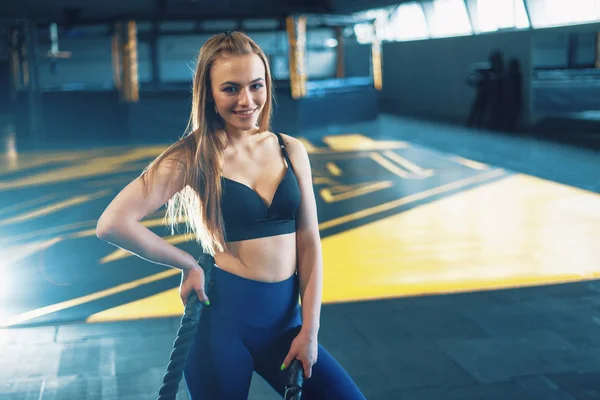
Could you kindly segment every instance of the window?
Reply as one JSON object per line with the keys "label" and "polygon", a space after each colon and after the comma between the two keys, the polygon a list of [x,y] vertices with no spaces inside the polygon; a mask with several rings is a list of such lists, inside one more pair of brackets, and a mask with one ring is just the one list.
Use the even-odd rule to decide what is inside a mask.
{"label": "window", "polygon": [[471,34],[472,30],[464,0],[433,0],[432,2],[423,2],[423,7],[427,20],[431,37],[443,37],[464,35]]}
{"label": "window", "polygon": [[515,28],[529,28],[529,23],[525,6],[522,0],[468,0],[468,4],[473,26],[475,32],[487,32],[496,31],[500,29]]}
{"label": "window", "polygon": [[[385,32],[385,22],[389,13],[387,9],[373,9],[356,14],[357,17],[364,18],[371,18],[375,19],[375,23],[379,40],[383,39]],[[373,42],[375,33],[372,24],[368,23],[361,23],[354,26],[354,32],[357,38],[357,41],[364,44]]]}
{"label": "window", "polygon": [[[376,18],[377,35],[380,40],[397,41],[423,39],[429,37],[429,33],[426,19],[421,4],[416,2],[402,4],[396,7],[371,10],[358,14],[359,17]],[[357,38],[360,43],[368,43],[372,42],[374,33],[372,24],[357,24],[354,29]]]}
{"label": "window", "polygon": [[572,24],[594,22],[600,20],[600,0],[579,0],[575,1],[555,0],[526,0],[530,14],[532,27],[538,28]]}
{"label": "window", "polygon": [[405,3],[397,7],[390,19],[389,24],[390,28],[389,36],[389,40],[412,40],[428,38],[429,34],[427,23],[423,9],[420,3],[413,2],[415,3]]}

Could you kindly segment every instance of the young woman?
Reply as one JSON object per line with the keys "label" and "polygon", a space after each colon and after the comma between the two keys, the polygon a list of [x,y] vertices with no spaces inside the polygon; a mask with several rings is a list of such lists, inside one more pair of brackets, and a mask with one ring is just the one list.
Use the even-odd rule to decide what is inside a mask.
{"label": "young woman", "polygon": [[[100,217],[97,227],[98,237],[149,261],[182,270],[180,296],[184,304],[193,292],[206,304],[184,374],[191,399],[247,399],[253,370],[259,374],[282,396],[288,373],[287,368],[294,359],[301,360],[305,372],[304,399],[365,399],[346,372],[318,342],[322,283],[322,260],[316,208],[308,155],[301,142],[290,136],[269,132],[273,84],[266,55],[249,37],[239,32],[229,32],[211,37],[200,50],[193,85],[193,99],[189,133],[166,150],[136,179],[119,193]],[[171,228],[183,219],[205,253],[215,258],[210,289],[206,294],[204,271],[193,256],[170,244],[141,225],[140,220],[166,203]]]}

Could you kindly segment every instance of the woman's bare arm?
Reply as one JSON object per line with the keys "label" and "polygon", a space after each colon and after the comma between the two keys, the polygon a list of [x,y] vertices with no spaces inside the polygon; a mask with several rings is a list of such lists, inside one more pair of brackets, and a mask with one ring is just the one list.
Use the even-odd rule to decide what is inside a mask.
{"label": "woman's bare arm", "polygon": [[134,254],[150,262],[184,270],[199,267],[192,255],[172,245],[139,223],[142,219],[162,206],[175,194],[183,189],[184,183],[184,172],[183,165],[175,160],[165,160],[156,171],[153,181],[148,182],[149,186],[148,193],[144,193],[142,183],[139,177],[127,185],[111,202],[98,220],[96,231],[98,238]]}

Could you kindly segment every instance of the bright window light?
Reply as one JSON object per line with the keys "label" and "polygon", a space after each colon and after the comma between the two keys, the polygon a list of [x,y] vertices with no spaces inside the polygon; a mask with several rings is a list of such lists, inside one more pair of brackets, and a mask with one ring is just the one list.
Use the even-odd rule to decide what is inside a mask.
{"label": "bright window light", "polygon": [[574,1],[558,0],[527,0],[527,3],[531,18],[532,26],[536,28],[575,24],[594,22],[600,20],[600,0],[578,0]]}
{"label": "bright window light", "polygon": [[354,32],[359,43],[363,44],[372,43],[374,35],[372,25],[365,23],[361,23],[354,26]]}
{"label": "bright window light", "polygon": [[429,34],[427,23],[423,9],[420,3],[415,2],[413,3],[405,3],[399,6],[394,13],[390,21],[390,27],[392,31],[390,34],[390,40],[412,40],[428,38]]}
{"label": "bright window light", "polygon": [[515,28],[528,28],[529,24],[525,7],[523,0],[470,0],[468,4],[471,12],[475,32],[487,32],[496,31],[500,29]]}
{"label": "bright window light", "polygon": [[[403,3],[396,7],[383,8],[370,10],[357,14],[359,17],[376,18],[377,34],[380,40],[394,41],[411,40],[429,38],[428,26],[422,6],[419,2]],[[371,43],[374,38],[373,24],[360,24],[355,25],[354,29],[357,39],[360,43]]]}
{"label": "bright window light", "polygon": [[433,0],[435,1],[422,3],[424,8],[429,27],[431,37],[442,37],[457,36],[471,34],[472,32],[468,14],[464,0]]}
{"label": "bright window light", "polygon": [[[377,28],[377,35],[380,40],[384,39],[386,31],[386,22],[389,12],[387,9],[383,9],[373,9],[362,12],[356,14],[356,16],[363,18],[371,18],[375,19],[375,24]],[[372,23],[361,23],[354,26],[354,31],[358,42],[363,44],[372,43],[375,36],[375,31]]]}

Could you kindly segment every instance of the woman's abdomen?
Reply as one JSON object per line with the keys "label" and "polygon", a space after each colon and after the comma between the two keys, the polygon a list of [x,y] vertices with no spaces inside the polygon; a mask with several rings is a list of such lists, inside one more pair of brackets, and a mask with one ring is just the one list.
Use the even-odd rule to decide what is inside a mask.
{"label": "woman's abdomen", "polygon": [[228,243],[228,252],[218,253],[215,257],[215,264],[220,268],[231,273],[250,279],[266,282],[279,282],[287,279],[295,272],[297,259],[296,250],[296,237],[295,233]]}

